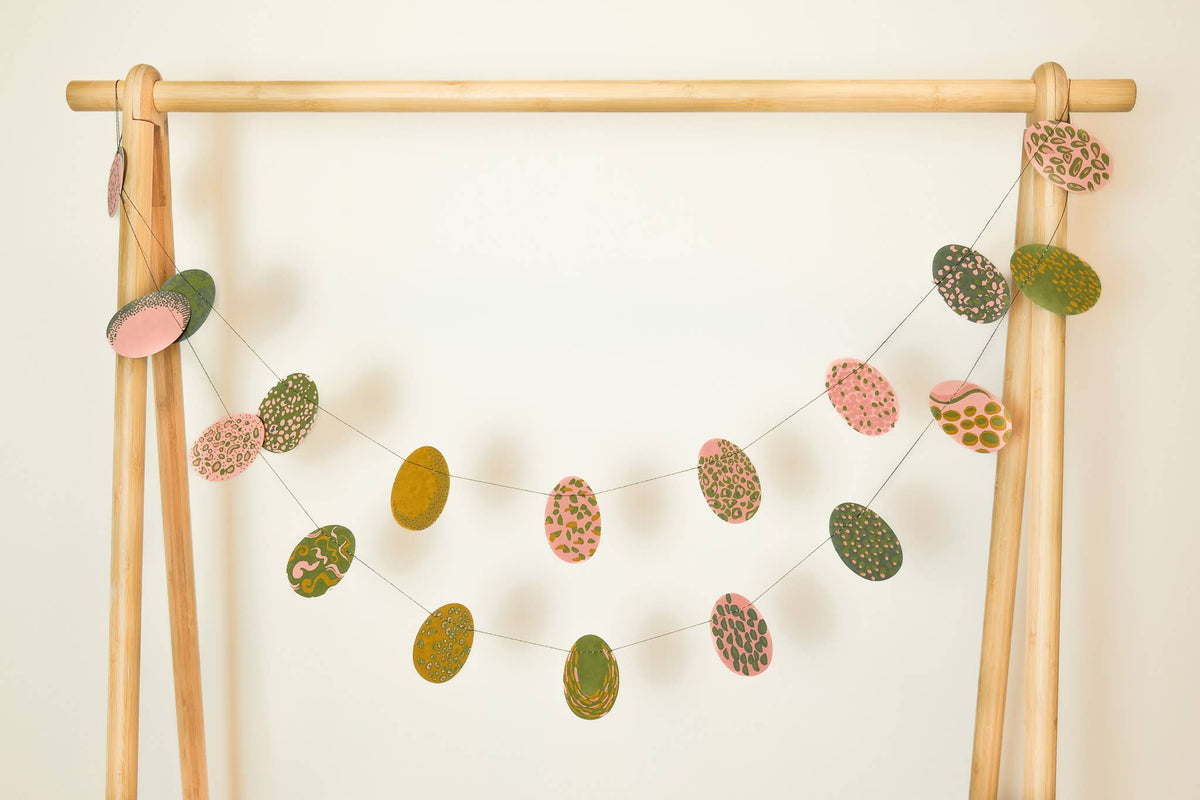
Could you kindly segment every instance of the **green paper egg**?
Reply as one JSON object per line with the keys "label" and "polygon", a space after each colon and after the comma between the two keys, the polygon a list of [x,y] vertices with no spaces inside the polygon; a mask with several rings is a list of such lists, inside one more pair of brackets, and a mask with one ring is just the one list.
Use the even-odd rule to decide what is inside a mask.
{"label": "green paper egg", "polygon": [[932,274],[942,298],[955,313],[970,321],[983,324],[994,322],[1003,316],[1010,302],[1009,287],[1005,278],[985,256],[968,247],[952,244],[940,248],[934,256],[932,264]]}
{"label": "green paper egg", "polygon": [[433,683],[443,683],[455,677],[465,664],[473,645],[474,629],[472,615],[465,605],[452,603],[442,606],[430,614],[422,624],[415,638],[413,648],[413,666],[423,679]]}
{"label": "green paper egg", "polygon": [[875,512],[857,503],[847,502],[837,506],[831,514],[829,522],[830,538],[841,560],[851,571],[868,580],[881,582],[897,574],[902,564],[903,555],[900,543],[890,526]]}
{"label": "green paper egg", "polygon": [[355,538],[350,530],[340,525],[327,525],[311,532],[296,545],[286,566],[289,583],[298,594],[304,597],[317,597],[322,595],[342,580],[352,563],[355,549]]}
{"label": "green paper egg", "polygon": [[308,434],[315,419],[318,408],[318,392],[315,384],[308,376],[301,373],[294,373],[279,381],[269,392],[260,405],[258,414],[266,429],[263,448],[270,452],[283,453],[295,448]]}
{"label": "green paper egg", "polygon": [[1014,252],[1010,260],[1014,282],[1018,288],[1036,304],[1057,314],[1070,315],[1084,313],[1096,304],[1101,294],[1101,282],[1093,268],[1073,253],[1053,245],[1033,244],[1021,247]]}
{"label": "green paper egg", "polygon": [[564,695],[569,708],[578,717],[588,720],[598,719],[608,713],[615,704],[619,687],[619,673],[617,663],[610,647],[599,636],[586,635],[579,638],[572,647],[564,665]]}
{"label": "green paper egg", "polygon": [[190,307],[190,315],[188,323],[179,339],[184,340],[193,335],[204,323],[212,310],[216,293],[214,280],[210,274],[200,269],[190,269],[177,273],[162,284],[162,290],[177,292],[186,299]]}

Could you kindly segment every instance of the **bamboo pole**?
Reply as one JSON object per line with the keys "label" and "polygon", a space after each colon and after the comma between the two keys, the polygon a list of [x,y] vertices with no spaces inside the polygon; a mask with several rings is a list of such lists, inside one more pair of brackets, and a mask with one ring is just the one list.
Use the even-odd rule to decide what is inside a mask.
{"label": "bamboo pole", "polygon": [[[1021,535],[1024,508],[1029,442],[1029,425],[1031,301],[1015,286],[1007,319],[1008,324],[1002,399],[1013,424],[1009,442],[997,455],[991,531],[969,796],[970,800],[996,800],[1001,761]],[[1034,193],[1036,174],[1029,168],[1022,143],[1015,243],[1017,248],[1035,242]],[[1027,125],[1044,118],[1032,111],[1025,117]],[[1057,111],[1048,118],[1057,118]]]}
{"label": "bamboo pole", "polygon": [[[180,758],[182,797],[186,800],[208,800],[208,787],[189,496],[187,454],[179,342],[152,356],[159,468],[176,706],[176,719]],[[152,252],[151,260],[156,283],[160,285],[175,273],[168,129],[165,113],[156,111],[154,189],[150,216],[154,237],[142,245]]]}
{"label": "bamboo pole", "polygon": [[[315,112],[536,111],[652,112],[785,111],[834,112],[1034,112],[1035,84],[1030,80],[715,80],[711,81],[433,81],[402,82],[376,81],[162,81],[154,87],[154,103],[161,112]],[[1078,111],[1130,111],[1136,99],[1136,86],[1131,79],[1072,81],[1072,107]],[[66,92],[68,106],[77,111],[113,110],[115,104],[112,81],[71,81]]]}
{"label": "bamboo pole", "polygon": [[[106,799],[111,800],[133,800],[137,793],[141,626],[142,560],[146,418],[146,359],[116,357],[111,563],[106,772]],[[152,197],[154,138],[154,124],[137,119],[137,107],[152,106],[153,74],[141,65],[131,70],[125,82],[131,102],[124,104],[122,116],[123,145],[126,157],[125,187],[135,203],[148,207]],[[123,203],[119,218],[118,307],[153,289],[148,268],[136,241],[149,239],[149,228],[134,214],[128,217]]]}
{"label": "bamboo pole", "polygon": [[[1056,792],[1056,764],[1060,611],[1066,319],[1038,306],[1031,313],[1031,347],[1032,351],[1029,478],[1030,487],[1024,722],[1025,741],[1023,797],[1027,800],[1052,800]],[[1067,238],[1067,193],[1040,177],[1034,183],[1034,241],[1064,246]],[[1054,118],[1066,104],[1069,85],[1063,67],[1049,62],[1033,73],[1038,87],[1039,107],[1034,111],[1042,118]]]}

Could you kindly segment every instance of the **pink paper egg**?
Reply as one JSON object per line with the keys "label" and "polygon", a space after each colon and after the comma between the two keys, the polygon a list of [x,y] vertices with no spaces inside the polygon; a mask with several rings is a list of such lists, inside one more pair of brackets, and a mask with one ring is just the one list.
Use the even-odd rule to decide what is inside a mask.
{"label": "pink paper egg", "polygon": [[576,476],[568,476],[557,483],[547,501],[545,509],[545,535],[553,553],[560,559],[569,563],[579,563],[587,560],[593,556],[600,542],[601,530],[601,519],[597,498],[586,481]]}
{"label": "pink paper egg", "polygon": [[1085,130],[1069,122],[1045,120],[1034,123],[1027,128],[1024,135],[1024,150],[1031,164],[1046,179],[1057,186],[1071,192],[1090,192],[1101,188],[1111,177],[1111,158],[1107,150]]}
{"label": "pink paper egg", "polygon": [[826,380],[827,396],[835,409],[853,430],[868,436],[880,436],[892,430],[898,418],[898,407],[895,393],[890,383],[875,367],[853,358],[848,357],[835,360],[827,367]]}
{"label": "pink paper egg", "polygon": [[699,484],[706,502],[715,515],[723,521],[733,524],[741,524],[751,519],[759,510],[762,500],[761,482],[755,467],[745,452],[728,440],[721,438],[714,438],[705,443],[699,453],[697,468]]}
{"label": "pink paper egg", "polygon": [[260,453],[265,435],[265,426],[256,414],[236,414],[220,420],[206,428],[194,443],[191,452],[191,464],[197,474],[209,481],[223,481],[238,475],[250,466]]}
{"label": "pink paper egg", "polygon": [[137,298],[124,306],[113,316],[108,324],[106,334],[110,345],[119,355],[130,358],[140,358],[160,352],[180,338],[190,318],[190,304],[183,295],[172,291],[155,291]]}
{"label": "pink paper egg", "polygon": [[110,169],[107,187],[107,213],[110,218],[114,217],[118,209],[123,188],[123,183],[125,171],[124,154],[119,147],[114,156]]}
{"label": "pink paper egg", "polygon": [[997,452],[1007,444],[1012,428],[1012,423],[1001,401],[980,386],[958,380],[940,382],[929,393],[930,411],[945,433],[969,449],[982,453]]}
{"label": "pink paper egg", "polygon": [[734,673],[749,677],[758,675],[765,671],[773,659],[773,647],[771,635],[766,622],[752,602],[740,594],[728,593],[721,596],[714,605],[710,620],[710,632],[714,646],[721,661]]}

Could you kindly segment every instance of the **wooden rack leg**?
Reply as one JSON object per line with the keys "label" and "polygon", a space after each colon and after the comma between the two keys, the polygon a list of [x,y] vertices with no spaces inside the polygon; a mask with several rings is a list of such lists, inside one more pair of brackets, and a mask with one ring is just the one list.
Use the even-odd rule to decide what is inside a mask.
{"label": "wooden rack leg", "polygon": [[[188,482],[187,444],[184,421],[180,348],[178,343],[151,357],[153,377],[167,581],[181,774],[182,796],[186,800],[208,800],[207,772]],[[174,273],[174,253],[167,115],[156,113],[153,205],[150,214],[154,237],[146,246],[152,248],[151,260],[156,282],[160,285]]]}
{"label": "wooden rack leg", "polygon": [[[1032,310],[1031,339],[1032,352],[1029,479],[1030,497],[1024,731],[1024,800],[1051,800],[1055,797],[1058,694],[1064,420],[1065,347],[1066,319],[1037,306]],[[1036,241],[1065,246],[1067,193],[1039,177],[1034,186],[1034,224]],[[1063,67],[1051,63],[1040,66],[1033,76],[1037,87],[1037,111],[1043,119],[1055,119],[1067,106],[1069,86]]]}
{"label": "wooden rack leg", "polygon": [[[146,419],[146,360],[116,357],[116,366],[111,580],[106,777],[107,800],[131,800],[137,796],[141,626],[142,553]],[[123,145],[126,157],[125,189],[136,204],[150,203],[152,195],[154,141],[154,124],[138,120],[132,98],[148,96],[153,87],[143,68],[135,67],[126,77],[122,117]],[[123,204],[119,218],[118,305],[128,302],[153,288],[149,268],[136,241],[149,239],[149,229],[132,211],[127,215]]]}
{"label": "wooden rack leg", "polygon": [[[1006,355],[1002,399],[1014,424],[1008,444],[997,455],[997,463],[982,640],[969,800],[993,800],[997,797],[1007,695],[1019,555],[1025,495],[1029,439],[1030,341],[1031,301],[1015,287],[1008,315]],[[1033,190],[1037,176],[1027,166],[1023,145],[1015,243],[1017,247],[1035,242]],[[1036,114],[1029,114],[1027,124],[1040,119]]]}

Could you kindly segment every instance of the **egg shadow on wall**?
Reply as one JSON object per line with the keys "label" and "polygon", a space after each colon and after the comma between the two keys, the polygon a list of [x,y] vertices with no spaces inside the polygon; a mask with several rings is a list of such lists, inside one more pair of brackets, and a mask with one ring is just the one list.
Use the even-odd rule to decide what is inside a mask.
{"label": "egg shadow on wall", "polygon": [[[666,521],[672,518],[673,504],[681,494],[682,486],[686,483],[686,490],[699,492],[694,486],[696,478],[690,472],[624,488],[600,496],[601,502],[613,506],[613,519],[623,519],[622,526],[640,543],[660,538],[664,532]],[[651,467],[644,461],[639,460],[611,486],[620,486],[666,473],[661,467]]]}
{"label": "egg shadow on wall", "polygon": [[547,619],[546,610],[551,604],[546,590],[536,581],[521,579],[513,582],[494,606],[496,613],[494,618],[476,618],[475,623],[481,628],[498,632],[518,638],[537,640],[544,632]]}
{"label": "egg shadow on wall", "polygon": [[799,504],[806,494],[806,490],[814,485],[812,478],[817,474],[817,460],[807,447],[804,437],[795,431],[777,430],[753,448],[749,454],[761,475],[769,476],[770,486],[765,486],[768,478],[764,478],[764,494],[769,490],[773,496],[785,498],[794,504]]}
{"label": "egg shadow on wall", "polygon": [[[538,488],[529,485],[527,464],[528,460],[524,455],[523,438],[510,429],[506,432],[497,432],[488,437],[482,446],[474,453],[475,459],[468,474],[474,478],[511,486]],[[479,486],[481,503],[493,508],[508,508],[515,500],[518,493],[510,489],[498,487]],[[544,490],[548,492],[554,487],[549,486]],[[455,471],[452,464],[451,472]]]}
{"label": "egg shadow on wall", "polygon": [[[389,364],[361,367],[351,383],[331,387],[318,375],[307,373],[317,384],[322,411],[318,416],[319,424],[315,425],[305,444],[308,456],[318,462],[349,446],[375,449],[380,456],[393,462],[392,478],[402,462],[398,457],[386,451],[385,447],[404,457],[408,452],[388,441],[380,439],[377,445],[347,426],[352,425],[362,431],[387,429],[387,421],[402,417],[400,384]],[[390,478],[382,491],[390,492]]]}
{"label": "egg shadow on wall", "polygon": [[[619,652],[618,658],[624,658],[636,663],[636,669],[640,679],[659,687],[678,684],[695,659],[687,656],[692,645],[686,639],[709,636],[707,626],[703,625],[649,641]],[[644,616],[631,641],[679,628],[686,623],[662,611],[654,611]],[[627,642],[617,642],[614,646],[620,647]]]}
{"label": "egg shadow on wall", "polygon": [[[790,640],[809,646],[819,645],[832,639],[834,628],[833,611],[834,605],[824,577],[803,573],[803,566],[775,587],[760,607],[772,630]],[[831,560],[837,563],[829,567],[840,570],[844,568],[831,545],[826,545],[814,554],[812,561]]]}

